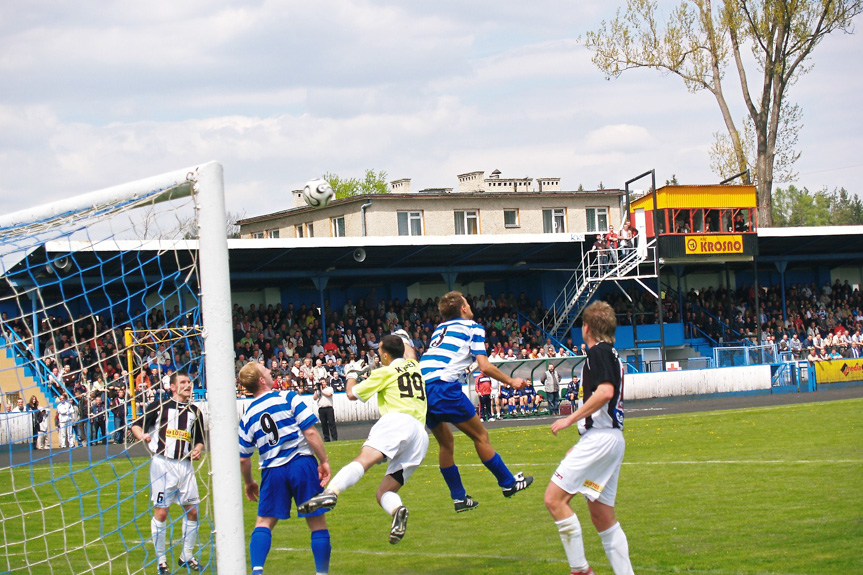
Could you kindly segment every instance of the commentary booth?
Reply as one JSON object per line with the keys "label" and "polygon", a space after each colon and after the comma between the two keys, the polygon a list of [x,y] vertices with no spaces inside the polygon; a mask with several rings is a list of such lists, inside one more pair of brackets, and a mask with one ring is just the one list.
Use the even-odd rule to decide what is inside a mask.
{"label": "commentary booth", "polygon": [[757,193],[754,185],[668,185],[656,190],[655,194],[647,194],[631,202],[629,210],[631,226],[643,231],[648,239],[658,238],[658,252],[667,264],[676,261],[683,263],[705,262],[711,259],[752,261],[758,250],[757,235]]}

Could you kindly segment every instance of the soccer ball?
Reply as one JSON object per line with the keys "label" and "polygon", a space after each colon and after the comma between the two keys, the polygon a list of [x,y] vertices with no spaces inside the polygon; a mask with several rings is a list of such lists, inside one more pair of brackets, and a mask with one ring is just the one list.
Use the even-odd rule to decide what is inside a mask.
{"label": "soccer ball", "polygon": [[305,201],[309,206],[317,209],[326,207],[334,198],[335,194],[331,186],[326,180],[320,179],[313,179],[306,183],[303,192],[303,197]]}

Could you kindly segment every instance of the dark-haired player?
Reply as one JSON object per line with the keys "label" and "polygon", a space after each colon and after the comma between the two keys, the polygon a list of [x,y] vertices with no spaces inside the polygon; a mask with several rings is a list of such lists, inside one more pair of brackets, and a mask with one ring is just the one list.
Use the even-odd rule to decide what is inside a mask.
{"label": "dark-haired player", "polygon": [[347,395],[349,399],[367,401],[376,396],[381,417],[372,428],[358,456],[337,473],[324,491],[298,507],[301,512],[311,512],[317,509],[334,507],[341,493],[358,482],[373,465],[388,461],[387,471],[378,488],[376,495],[378,503],[392,518],[389,540],[394,545],[404,537],[407,525],[408,511],[397,492],[423,461],[430,441],[424,427],[427,407],[425,389],[419,365],[413,357],[413,350],[397,335],[385,335],[378,350],[383,366],[371,371],[368,378],[358,384],[356,372],[347,374]]}
{"label": "dark-haired player", "polygon": [[616,575],[632,574],[627,538],[615,517],[614,506],[621,465],[624,457],[625,443],[622,431],[624,422],[623,403],[623,366],[613,345],[615,340],[616,318],[613,307],[602,301],[589,305],[583,313],[583,336],[589,347],[582,376],[584,403],[571,415],[556,420],[550,428],[554,434],[582,420],[585,430],[579,441],[567,454],[554,473],[546,491],[544,501],[558,528],[568,561],[573,575],[590,575],[594,573],[586,561],[580,524],[570,505],[570,501],[576,493],[582,493],[586,498],[592,521],[599,534],[606,554]]}
{"label": "dark-haired player", "polygon": [[166,401],[151,403],[142,416],[132,424],[131,431],[136,440],[144,441],[153,455],[150,467],[151,499],[153,506],[153,517],[151,521],[151,532],[157,558],[159,575],[171,573],[166,558],[166,534],[169,505],[175,502],[184,507],[183,530],[183,551],[179,559],[179,565],[193,571],[200,571],[199,564],[193,553],[197,542],[199,493],[192,461],[200,459],[204,445],[204,434],[203,421],[200,410],[191,403],[192,385],[189,375],[184,372],[174,372],[170,378],[171,398]]}

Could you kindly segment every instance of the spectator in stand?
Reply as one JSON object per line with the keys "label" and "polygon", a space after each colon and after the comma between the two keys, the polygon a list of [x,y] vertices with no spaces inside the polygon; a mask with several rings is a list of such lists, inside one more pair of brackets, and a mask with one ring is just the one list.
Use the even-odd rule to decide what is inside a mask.
{"label": "spectator in stand", "polygon": [[121,387],[117,390],[117,394],[111,400],[110,408],[113,417],[114,431],[113,444],[123,445],[125,443],[126,423],[126,389]]}
{"label": "spectator in stand", "polygon": [[556,372],[554,364],[549,364],[547,370],[540,376],[540,381],[543,385],[549,412],[555,415],[559,415],[559,401],[560,379],[559,374]]}
{"label": "spectator in stand", "polygon": [[491,377],[480,372],[475,378],[475,390],[479,398],[480,412],[480,417],[481,421],[495,421],[492,415],[491,400],[492,384]]}
{"label": "spectator in stand", "polygon": [[511,416],[514,414],[518,400],[515,394],[515,390],[509,385],[501,382],[499,391],[500,395],[500,405],[505,409],[507,416]]}
{"label": "spectator in stand", "polygon": [[609,226],[609,230],[606,236],[606,241],[610,259],[613,264],[616,264],[618,260],[618,253],[617,255],[619,235],[615,231],[613,226]]}
{"label": "spectator in stand", "polygon": [[59,395],[59,402],[56,409],[60,437],[59,438],[59,444],[61,448],[74,447],[77,445],[74,429],[75,417],[77,413],[77,407],[70,401],[67,393],[64,392]]}
{"label": "spectator in stand", "polygon": [[526,405],[528,412],[532,414],[536,414],[543,399],[536,391],[533,385],[533,380],[527,380],[524,388],[523,389],[523,396],[527,399]]}
{"label": "spectator in stand", "polygon": [[567,399],[573,407],[573,411],[574,411],[579,400],[580,392],[579,379],[577,375],[573,374],[572,380],[570,382],[567,387],[566,394]]}
{"label": "spectator in stand", "polygon": [[325,442],[334,441],[338,440],[338,436],[334,411],[334,404],[333,400],[334,392],[326,377],[322,377],[317,383],[313,396],[318,405],[318,415],[321,423],[322,433]]}
{"label": "spectator in stand", "polygon": [[39,407],[39,402],[35,395],[32,395],[26,407],[26,411],[30,413],[32,424],[32,445],[33,449],[38,449],[38,441],[37,441],[40,430],[42,416],[42,412]]}
{"label": "spectator in stand", "polygon": [[91,444],[107,444],[106,427],[106,411],[101,394],[94,394],[90,409],[90,423],[91,435],[90,440]]}

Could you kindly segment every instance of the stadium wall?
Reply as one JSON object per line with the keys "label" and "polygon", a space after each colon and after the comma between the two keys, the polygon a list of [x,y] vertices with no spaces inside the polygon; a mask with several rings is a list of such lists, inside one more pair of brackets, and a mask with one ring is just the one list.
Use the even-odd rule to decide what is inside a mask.
{"label": "stadium wall", "polygon": [[625,396],[627,400],[682,396],[694,396],[707,394],[764,391],[769,391],[772,385],[770,364],[727,368],[660,372],[625,375]]}

